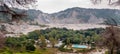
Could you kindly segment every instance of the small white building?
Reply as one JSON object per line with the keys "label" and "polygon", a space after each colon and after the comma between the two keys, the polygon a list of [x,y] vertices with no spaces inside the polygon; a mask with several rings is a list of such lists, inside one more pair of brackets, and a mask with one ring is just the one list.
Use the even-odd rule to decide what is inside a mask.
{"label": "small white building", "polygon": [[59,41],[56,45],[55,43],[55,47],[61,47],[59,46],[63,45],[62,41]]}

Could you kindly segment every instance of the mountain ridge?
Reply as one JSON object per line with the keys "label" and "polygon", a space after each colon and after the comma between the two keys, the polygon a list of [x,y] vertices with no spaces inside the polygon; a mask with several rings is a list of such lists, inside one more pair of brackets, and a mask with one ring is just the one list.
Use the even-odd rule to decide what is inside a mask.
{"label": "mountain ridge", "polygon": [[34,23],[35,25],[35,23],[38,24],[47,24],[51,23],[66,24],[74,24],[87,23],[91,23],[95,24],[104,23],[106,21],[111,22],[109,23],[113,23],[111,19],[112,18],[113,18],[119,23],[120,23],[119,19],[120,21],[120,10],[116,9],[95,9],[87,8],[73,7],[74,8],[70,8],[63,10],[62,11],[50,14],[49,13],[45,13],[39,10],[31,9],[26,10],[28,17],[22,20],[30,21],[28,22],[32,24]]}

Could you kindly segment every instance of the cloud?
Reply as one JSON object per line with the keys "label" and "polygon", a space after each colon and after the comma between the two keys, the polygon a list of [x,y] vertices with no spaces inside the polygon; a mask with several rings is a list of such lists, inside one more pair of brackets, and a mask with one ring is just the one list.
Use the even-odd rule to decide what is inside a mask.
{"label": "cloud", "polygon": [[91,0],[38,0],[37,4],[37,6],[38,4],[37,9],[44,11],[42,12],[51,13],[52,13],[60,11],[68,8],[77,7],[91,8],[110,8],[107,4],[103,3],[102,5],[94,5],[89,1]]}

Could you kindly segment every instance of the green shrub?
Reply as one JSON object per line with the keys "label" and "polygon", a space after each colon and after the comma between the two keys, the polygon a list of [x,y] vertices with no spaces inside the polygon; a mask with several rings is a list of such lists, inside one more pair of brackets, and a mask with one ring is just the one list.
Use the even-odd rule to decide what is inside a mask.
{"label": "green shrub", "polygon": [[105,51],[105,54],[108,54],[108,51]]}
{"label": "green shrub", "polygon": [[74,50],[71,49],[59,48],[60,51],[65,52],[72,52]]}
{"label": "green shrub", "polygon": [[90,49],[81,49],[76,52],[79,52],[84,53],[89,52],[92,50]]}
{"label": "green shrub", "polygon": [[0,53],[1,54],[13,54],[13,53],[10,49],[6,48],[8,49],[4,50],[5,51]]}
{"label": "green shrub", "polygon": [[27,44],[26,46],[26,50],[29,51],[35,51],[36,48],[35,48],[33,44]]}
{"label": "green shrub", "polygon": [[64,44],[60,46],[59,49],[60,51],[65,52],[72,52],[74,50],[72,49],[68,49],[64,48],[65,44]]}

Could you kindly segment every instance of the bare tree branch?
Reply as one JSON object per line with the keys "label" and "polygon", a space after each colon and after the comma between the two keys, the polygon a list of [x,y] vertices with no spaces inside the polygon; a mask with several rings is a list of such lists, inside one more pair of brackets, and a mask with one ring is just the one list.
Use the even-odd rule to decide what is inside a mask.
{"label": "bare tree branch", "polygon": [[105,4],[111,5],[118,6],[120,5],[120,0],[115,1],[113,0],[92,0],[90,1],[94,4],[99,4],[103,1],[109,1]]}
{"label": "bare tree branch", "polygon": [[[14,7],[15,5],[19,5],[24,7],[30,5],[31,5],[31,4],[36,2],[36,0],[0,0],[0,6],[4,7],[3,8],[3,10],[0,10],[1,13],[7,13],[12,15],[12,20],[11,18],[12,21],[21,19],[22,17],[26,17],[25,11],[24,11],[20,13],[18,13],[18,12],[13,10],[12,7]],[[8,5],[8,3],[11,4],[11,5]],[[12,6],[10,7],[8,6]]]}

